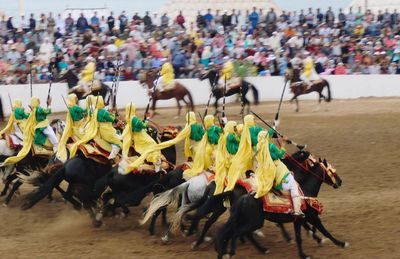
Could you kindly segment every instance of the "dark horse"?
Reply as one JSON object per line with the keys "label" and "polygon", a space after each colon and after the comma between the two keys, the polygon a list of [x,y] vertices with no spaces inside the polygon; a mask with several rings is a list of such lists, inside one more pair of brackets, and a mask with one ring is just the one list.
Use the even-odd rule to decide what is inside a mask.
{"label": "dark horse", "polygon": [[[183,101],[187,105],[187,109],[193,111],[194,107],[192,96],[188,89],[176,80],[175,84],[175,88],[161,92],[157,89],[153,92],[154,86],[154,82],[157,78],[157,72],[152,70],[146,72],[142,72],[140,76],[140,80],[139,80],[141,84],[146,84],[152,99],[152,104],[151,109],[154,115],[157,100],[167,100],[175,98],[177,102],[178,110],[178,117],[181,113],[181,109],[182,107],[179,101]],[[185,99],[186,96],[189,99]]]}
{"label": "dark horse", "polygon": [[[253,94],[254,102],[257,105],[259,102],[259,95],[258,91],[254,85],[242,79],[241,82],[242,83],[241,87],[237,87],[232,89],[227,89],[225,96],[231,96],[237,94],[241,94],[242,100],[241,100],[244,106],[248,105],[248,109],[250,109],[250,102],[246,96],[249,90],[252,90]],[[214,70],[210,70],[200,77],[201,81],[208,79],[211,87],[212,93],[215,99],[214,106],[217,114],[218,108],[218,100],[224,97],[224,90],[223,86],[218,86],[219,76],[218,72]]]}
{"label": "dark horse", "polygon": [[[290,101],[291,103],[294,99],[296,102],[296,112],[300,111],[299,110],[299,103],[297,97],[301,95],[307,94],[313,92],[317,92],[319,95],[319,105],[323,99],[327,102],[331,102],[331,93],[330,86],[327,80],[321,78],[319,81],[313,82],[311,86],[309,86],[304,82],[300,78],[300,73],[301,73],[300,69],[295,68],[285,74],[286,80],[290,81],[290,87],[291,91],[294,95]],[[325,87],[327,87],[327,92],[328,96],[323,95],[322,92]]]}
{"label": "dark horse", "polygon": [[[56,172],[50,179],[37,190],[28,195],[22,207],[24,209],[29,209],[46,196],[64,180],[69,184],[66,192],[62,193],[64,199],[68,200],[78,211],[82,207],[88,211],[94,226],[99,227],[102,223],[102,214],[97,213],[98,209],[97,202],[107,186],[111,186],[113,193],[105,196],[115,199],[115,207],[122,207],[126,212],[126,205],[130,204],[137,205],[144,197],[131,196],[132,192],[158,180],[162,175],[160,171],[152,175],[147,175],[131,174],[124,176],[117,174],[118,167],[113,167],[109,164],[105,165],[87,158],[79,151],[76,156],[65,163],[63,167]],[[162,151],[166,158],[171,160],[170,162],[175,162],[176,156],[174,147]]]}
{"label": "dark horse", "polygon": [[[215,246],[219,258],[226,254],[229,242],[231,241],[231,248],[229,254],[234,256],[236,248],[236,242],[237,238],[244,236],[250,240],[260,252],[265,253],[268,249],[259,244],[254,238],[252,232],[262,227],[264,223],[264,219],[280,224],[284,223],[293,222],[295,231],[296,241],[298,248],[300,258],[309,258],[303,251],[301,236],[301,226],[307,222],[317,229],[328,238],[336,245],[343,248],[347,247],[348,243],[336,239],[327,231],[322,223],[317,211],[307,203],[307,207],[305,211],[305,218],[295,217],[290,214],[264,212],[263,207],[262,200],[255,199],[253,195],[248,194],[241,197],[236,204],[232,207],[231,215],[227,222],[220,230],[217,235]],[[327,162],[325,161],[309,165],[309,172],[298,176],[297,180],[303,191],[305,196],[310,197],[316,197],[323,182],[335,188],[340,187],[342,182],[340,178]]]}
{"label": "dark horse", "polygon": [[[79,100],[81,100],[85,98],[84,91],[80,91],[79,89],[73,90],[72,89],[78,85],[79,79],[77,75],[77,71],[74,71],[74,69],[69,69],[63,76],[58,79],[58,81],[66,81],[68,86],[69,91],[73,91],[70,93],[75,93],[77,96]],[[96,96],[101,95],[105,101],[105,102],[107,106],[110,100],[110,94],[111,90],[109,86],[101,81],[99,80],[94,80],[93,85],[93,89],[91,94]]]}

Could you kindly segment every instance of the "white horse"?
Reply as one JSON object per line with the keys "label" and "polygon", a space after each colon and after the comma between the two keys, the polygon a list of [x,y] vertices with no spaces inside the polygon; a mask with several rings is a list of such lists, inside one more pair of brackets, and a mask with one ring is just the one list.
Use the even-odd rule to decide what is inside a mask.
{"label": "white horse", "polygon": [[165,242],[169,242],[169,234],[178,232],[180,228],[182,219],[185,214],[195,208],[198,202],[201,200],[205,193],[207,186],[209,182],[208,179],[212,174],[209,172],[204,172],[199,175],[192,178],[186,182],[172,189],[157,195],[153,198],[143,218],[140,222],[141,225],[145,224],[152,216],[156,211],[171,204],[177,204],[179,195],[182,197],[181,204],[180,208],[174,216],[173,221],[165,236],[161,239]]}

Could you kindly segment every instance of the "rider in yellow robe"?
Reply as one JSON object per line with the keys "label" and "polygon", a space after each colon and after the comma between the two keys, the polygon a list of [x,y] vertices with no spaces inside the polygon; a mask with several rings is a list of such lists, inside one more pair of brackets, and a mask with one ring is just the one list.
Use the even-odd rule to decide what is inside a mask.
{"label": "rider in yellow robe", "polygon": [[157,85],[157,89],[162,92],[171,88],[173,88],[173,85],[175,77],[174,70],[172,65],[167,59],[164,64],[162,66],[160,72],[160,76],[157,81],[157,79],[156,78],[155,84]]}
{"label": "rider in yellow robe", "polygon": [[215,178],[216,189],[214,194],[216,195],[222,193],[224,189],[225,184],[225,180],[228,174],[229,168],[230,168],[232,159],[238,150],[240,139],[236,134],[236,129],[237,123],[234,121],[228,121],[224,128],[224,133],[221,137],[218,143],[216,155]]}
{"label": "rider in yellow robe", "polygon": [[[44,145],[48,139],[52,145],[55,152],[58,145],[58,140],[54,132],[50,126],[47,117],[51,112],[51,110],[40,107],[40,101],[38,97],[34,96],[31,100],[31,112],[28,117],[25,124],[25,128],[23,136],[23,147],[16,156],[10,157],[4,161],[2,165],[9,165],[17,163],[27,156],[30,151],[33,144],[38,145]],[[50,100],[49,103],[50,106]]]}
{"label": "rider in yellow robe", "polygon": [[[132,146],[136,152],[140,155],[145,153],[156,146],[157,142],[146,132],[147,124],[141,121],[136,115],[136,106],[132,103],[128,103],[125,108],[125,113],[126,125],[124,130],[122,134],[123,144],[122,154],[123,158],[127,158],[129,155],[129,151]],[[147,156],[146,160],[156,166],[156,171],[160,171],[161,159],[161,154],[160,150],[156,150]]]}
{"label": "rider in yellow robe", "polygon": [[87,110],[81,108],[78,104],[78,97],[74,94],[70,94],[67,99],[67,106],[68,110],[66,120],[66,124],[58,146],[56,157],[61,161],[64,162],[68,159],[67,147],[67,143],[71,140],[74,142],[80,140],[84,135],[84,120],[87,114]]}
{"label": "rider in yellow robe", "polygon": [[222,132],[221,128],[215,125],[215,119],[213,115],[207,115],[204,120],[205,133],[202,138],[198,145],[198,149],[201,152],[196,152],[193,160],[193,164],[191,168],[184,171],[183,177],[187,180],[191,178],[196,176],[201,173],[205,170],[212,170],[215,165],[215,153],[220,136],[221,132]]}
{"label": "rider in yellow robe", "polygon": [[26,120],[29,116],[29,112],[27,114],[22,106],[22,101],[19,99],[15,99],[13,103],[12,104],[12,113],[10,116],[6,126],[0,132],[0,139],[3,138],[6,133],[10,138],[14,146],[18,146],[22,145],[23,141],[23,134],[25,126]]}
{"label": "rider in yellow robe", "polygon": [[86,62],[87,60],[87,63],[83,70],[81,72],[80,76],[80,80],[78,83],[78,87],[81,86],[85,91],[85,95],[89,94],[91,91],[90,87],[94,79],[94,75],[96,71],[96,66],[94,58],[90,57],[87,57]]}
{"label": "rider in yellow robe", "polygon": [[116,157],[121,149],[122,145],[121,140],[112,124],[116,118],[103,108],[105,107],[103,98],[100,95],[94,98],[95,105],[95,109],[90,119],[89,124],[82,139],[74,144],[71,148],[70,153],[70,157],[74,157],[80,145],[85,144],[92,140],[98,138],[106,142],[111,145],[111,152],[108,159],[112,160]]}
{"label": "rider in yellow robe", "polygon": [[193,160],[197,152],[199,151],[198,146],[199,141],[203,138],[204,130],[201,125],[198,124],[196,116],[194,112],[188,112],[186,116],[186,124],[184,128],[174,139],[164,142],[160,143],[153,147],[148,150],[126,168],[125,172],[128,173],[132,171],[142,165],[149,155],[153,152],[167,148],[183,141],[184,141],[184,155],[188,161]]}
{"label": "rider in yellow robe", "polygon": [[234,64],[230,59],[229,57],[224,57],[225,63],[224,63],[222,68],[220,77],[219,84],[223,86],[225,83],[226,81],[227,87],[228,88],[235,88],[239,86],[240,84],[240,78],[236,77],[235,78],[234,68],[235,70]]}

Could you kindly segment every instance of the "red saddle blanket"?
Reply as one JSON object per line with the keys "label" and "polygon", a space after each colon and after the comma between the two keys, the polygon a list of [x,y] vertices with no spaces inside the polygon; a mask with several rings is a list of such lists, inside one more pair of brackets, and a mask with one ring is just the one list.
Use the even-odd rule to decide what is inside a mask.
{"label": "red saddle blanket", "polygon": [[[282,213],[289,214],[293,213],[293,203],[291,197],[289,193],[284,193],[277,191],[273,190],[261,198],[263,205],[264,211],[274,213]],[[305,197],[300,187],[299,188],[299,193],[302,198],[302,202],[301,209],[302,211],[306,210],[307,206],[306,202],[320,214],[322,213],[323,209],[323,205],[316,198],[310,197]],[[236,183],[243,187],[250,193],[254,191],[251,181],[246,181],[240,180]]]}

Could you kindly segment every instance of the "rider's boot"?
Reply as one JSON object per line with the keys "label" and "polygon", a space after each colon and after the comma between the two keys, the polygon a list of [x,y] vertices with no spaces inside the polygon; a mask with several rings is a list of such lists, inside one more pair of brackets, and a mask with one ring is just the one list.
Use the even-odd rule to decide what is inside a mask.
{"label": "rider's boot", "polygon": [[111,143],[112,149],[112,150],[108,158],[110,160],[114,159],[119,153],[119,152],[121,149],[118,145],[112,144]]}
{"label": "rider's boot", "polygon": [[301,210],[301,198],[298,196],[294,197],[292,197],[293,203],[293,208],[294,210],[293,215],[301,217],[305,217],[305,215]]}

